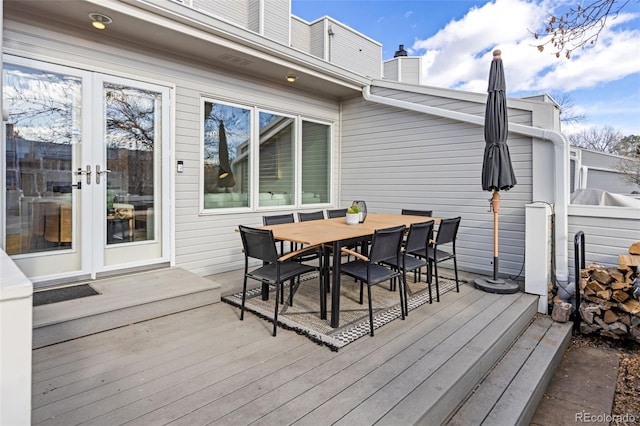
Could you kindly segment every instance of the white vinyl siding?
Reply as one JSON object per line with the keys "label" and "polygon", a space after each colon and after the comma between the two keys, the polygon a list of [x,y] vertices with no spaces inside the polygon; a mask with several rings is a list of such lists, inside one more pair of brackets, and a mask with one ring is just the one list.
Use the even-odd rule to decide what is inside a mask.
{"label": "white vinyl siding", "polygon": [[420,84],[421,79],[420,68],[421,58],[417,57],[398,57],[384,62],[384,78],[388,80],[401,82],[409,84]]}
{"label": "white vinyl siding", "polygon": [[373,78],[381,78],[382,66],[382,46],[368,38],[358,33],[352,29],[334,20],[328,19],[327,24],[334,35],[327,35],[328,41],[329,57],[326,59],[331,63],[353,71],[359,74]]}
{"label": "white vinyl siding", "polygon": [[259,33],[261,32],[261,0],[248,0],[248,11],[247,28],[252,31]]}
{"label": "white vinyl siding", "polygon": [[328,60],[327,55],[325,50],[326,48],[325,43],[326,39],[325,34],[326,33],[324,20],[320,20],[310,24],[310,28],[309,35],[310,39],[309,46],[309,52],[310,54],[325,60]]}
{"label": "white vinyl siding", "polygon": [[399,81],[400,74],[399,71],[399,62],[396,57],[396,59],[391,60],[384,62],[383,67],[384,78],[388,80],[395,81]]}
{"label": "white vinyl siding", "polygon": [[[481,189],[481,175],[484,147],[483,127],[364,101],[358,98],[343,103],[341,206],[357,199],[366,200],[369,211],[397,213],[403,208],[430,209],[438,217],[462,216],[458,242],[459,266],[461,270],[492,272],[493,248],[493,214],[488,211],[491,193]],[[509,191],[501,192],[502,204],[499,218],[500,272],[517,275],[524,261],[525,231],[524,206],[532,201],[532,140],[510,133],[508,142],[518,185]],[[484,95],[477,95],[475,102],[447,97],[433,96],[373,86],[373,94],[476,115],[484,116]],[[509,120],[524,123],[532,118],[529,112],[509,109]]]}
{"label": "white vinyl siding", "polygon": [[249,7],[248,0],[235,0],[231,1],[227,0],[192,0],[193,9],[224,19],[237,25],[248,29],[249,17]]}
{"label": "white vinyl siding", "polygon": [[291,20],[290,5],[289,0],[263,0],[263,8],[264,18],[263,16],[264,27],[262,30],[262,35],[272,40],[276,41],[285,45],[289,45],[290,29]]}
{"label": "white vinyl siding", "polygon": [[406,83],[415,84],[420,84],[421,69],[420,68],[421,58],[417,57],[401,57],[403,58],[398,58],[401,66],[401,81]]}
{"label": "white vinyl siding", "polygon": [[291,21],[291,47],[298,49],[306,53],[310,53],[310,38],[311,28],[309,24],[299,18],[292,16]]}
{"label": "white vinyl siding", "polygon": [[605,206],[569,206],[569,231],[568,236],[569,252],[569,274],[572,281],[574,276],[574,268],[575,258],[574,243],[575,235],[580,231],[584,232],[585,238],[585,264],[595,263],[605,266],[614,266],[619,264],[618,255],[627,254],[630,245],[640,240],[640,213],[639,209]]}
{"label": "white vinyl siding", "polygon": [[[176,175],[174,166],[163,172],[172,174],[175,195],[173,199],[163,201],[171,204],[175,214],[173,231],[175,235],[174,249],[175,265],[203,275],[241,268],[244,260],[238,233],[234,231],[239,224],[260,225],[265,211],[243,214],[199,215],[201,141],[200,136],[201,111],[200,104],[202,96],[258,106],[276,112],[296,112],[310,118],[329,123],[338,122],[340,105],[325,98],[300,93],[283,85],[265,84],[258,80],[246,78],[197,63],[189,63],[182,58],[178,61],[171,55],[153,55],[143,48],[135,49],[130,46],[114,46],[100,42],[74,38],[68,33],[62,35],[5,19],[4,26],[4,48],[6,53],[18,53],[23,56],[35,56],[53,63],[58,62],[90,70],[173,86],[172,97],[175,117],[172,161],[184,161],[184,172]],[[339,125],[332,127],[334,141],[338,142]],[[337,193],[337,170],[331,192]],[[334,164],[339,164],[336,148],[333,158]]]}

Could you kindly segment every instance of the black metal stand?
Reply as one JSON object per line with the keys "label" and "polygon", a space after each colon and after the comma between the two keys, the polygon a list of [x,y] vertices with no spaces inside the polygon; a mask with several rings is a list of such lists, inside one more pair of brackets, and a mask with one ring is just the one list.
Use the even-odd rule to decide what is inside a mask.
{"label": "black metal stand", "polygon": [[575,301],[574,324],[573,328],[575,333],[580,331],[581,314],[579,310],[581,302],[580,287],[580,270],[585,268],[585,237],[583,231],[576,232],[574,239],[574,260],[575,272],[574,270],[575,278]]}

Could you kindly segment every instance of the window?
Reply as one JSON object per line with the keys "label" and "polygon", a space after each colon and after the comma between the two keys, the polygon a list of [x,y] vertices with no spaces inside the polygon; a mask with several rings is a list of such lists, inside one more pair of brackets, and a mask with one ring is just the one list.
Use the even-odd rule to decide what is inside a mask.
{"label": "window", "polygon": [[306,121],[302,121],[302,204],[329,203],[330,181],[329,168],[330,162],[330,127],[323,124]]}
{"label": "window", "polygon": [[[234,105],[203,99],[203,143],[202,204],[205,210],[240,208],[268,208],[278,206],[294,207],[304,205],[330,203],[331,125],[303,119],[296,116],[269,112],[253,107]],[[256,132],[252,130],[252,122],[257,128]],[[252,161],[252,152],[256,158]]]}
{"label": "window", "polygon": [[246,108],[204,101],[203,164],[204,209],[213,209],[249,206],[249,172],[250,156],[249,143],[251,132],[251,110]]}

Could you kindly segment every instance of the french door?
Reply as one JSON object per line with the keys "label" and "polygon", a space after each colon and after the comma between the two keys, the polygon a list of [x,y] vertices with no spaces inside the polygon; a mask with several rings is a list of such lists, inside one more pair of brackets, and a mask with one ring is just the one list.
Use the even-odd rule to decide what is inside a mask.
{"label": "french door", "polygon": [[93,278],[103,273],[168,261],[169,177],[162,174],[169,151],[169,91],[167,87],[17,58],[5,57],[3,73],[3,102],[9,116],[5,117],[4,152],[5,159],[3,233],[4,249],[36,285],[88,277]]}

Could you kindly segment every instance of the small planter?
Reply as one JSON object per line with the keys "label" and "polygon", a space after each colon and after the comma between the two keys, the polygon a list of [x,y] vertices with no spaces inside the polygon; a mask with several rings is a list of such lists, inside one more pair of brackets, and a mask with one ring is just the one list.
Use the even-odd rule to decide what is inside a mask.
{"label": "small planter", "polygon": [[349,225],[355,225],[359,224],[360,220],[360,214],[358,213],[347,213],[346,216],[346,223]]}

